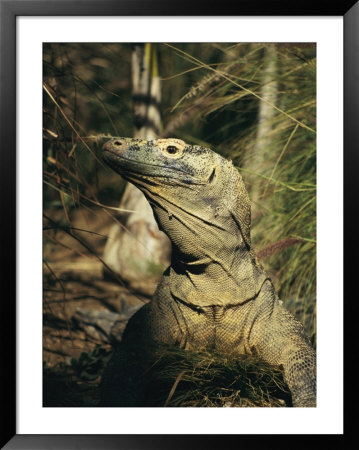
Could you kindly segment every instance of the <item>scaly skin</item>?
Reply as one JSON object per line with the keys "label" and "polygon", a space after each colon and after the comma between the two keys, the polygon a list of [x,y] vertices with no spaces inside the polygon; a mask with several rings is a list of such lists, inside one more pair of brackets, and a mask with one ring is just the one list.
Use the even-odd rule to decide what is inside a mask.
{"label": "scaly skin", "polygon": [[257,355],[270,364],[282,367],[285,379],[291,392],[294,406],[316,406],[316,362],[315,353],[300,323],[281,306],[271,281],[258,262],[251,246],[250,233],[250,203],[242,178],[232,164],[211,150],[200,146],[191,146],[179,139],[161,139],[150,141],[127,138],[115,138],[104,144],[103,158],[114,170],[143,191],[151,206],[158,225],[170,238],[172,245],[172,265],[165,271],[151,302],[139,310],[130,320],[124,334],[121,346],[105,371],[102,382],[103,405],[120,406],[140,406],[139,375],[145,371],[146,361],[151,361],[151,355],[158,344],[176,345],[186,349],[214,350],[228,353]]}

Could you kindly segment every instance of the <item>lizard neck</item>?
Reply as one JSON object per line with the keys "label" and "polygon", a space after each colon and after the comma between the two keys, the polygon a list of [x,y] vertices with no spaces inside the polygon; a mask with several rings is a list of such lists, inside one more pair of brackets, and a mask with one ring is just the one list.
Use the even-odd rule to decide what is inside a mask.
{"label": "lizard neck", "polygon": [[237,222],[229,217],[224,220],[220,217],[201,217],[178,210],[172,206],[170,215],[164,208],[153,208],[157,221],[172,241],[172,260],[169,274],[170,278],[170,287],[173,297],[191,305],[202,306],[240,304],[256,297],[266,277],[263,271],[259,266],[250,244],[243,236]]}
{"label": "lizard neck", "polygon": [[174,248],[170,270],[170,286],[172,295],[183,302],[200,307],[216,305],[220,306],[240,304],[255,298],[259,292],[263,283],[268,278],[256,262],[254,254],[243,245],[239,245],[231,249],[226,248],[227,258],[223,255],[224,249],[217,250],[208,246],[203,249],[203,257],[199,259],[181,252]]}
{"label": "lizard neck", "polygon": [[182,191],[170,186],[165,189],[155,181],[150,185],[142,183],[141,187],[151,205],[159,228],[167,234],[172,244],[172,261],[169,273],[170,279],[170,287],[173,297],[191,305],[202,306],[240,304],[256,297],[264,281],[267,277],[257,263],[250,241],[250,207],[247,193],[244,188],[237,188],[236,179],[234,185],[219,193],[218,187],[204,195],[197,186],[188,186]]}

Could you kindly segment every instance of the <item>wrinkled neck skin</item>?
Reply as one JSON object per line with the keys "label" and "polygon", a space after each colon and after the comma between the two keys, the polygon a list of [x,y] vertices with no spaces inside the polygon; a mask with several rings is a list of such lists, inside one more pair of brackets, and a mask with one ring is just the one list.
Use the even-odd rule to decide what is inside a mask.
{"label": "wrinkled neck skin", "polygon": [[145,194],[151,205],[157,222],[161,230],[167,234],[172,243],[172,260],[169,272],[171,293],[175,300],[199,308],[209,306],[238,305],[255,298],[258,294],[267,276],[258,265],[250,244],[249,229],[249,218],[246,226],[242,225],[239,218],[232,209],[236,202],[226,200],[226,195],[233,196],[237,193],[229,188],[220,200],[214,199],[214,195],[218,195],[218,191],[209,192],[204,197],[199,186],[186,186],[182,191],[176,186],[159,186],[152,182],[150,190],[146,185],[139,186]]}

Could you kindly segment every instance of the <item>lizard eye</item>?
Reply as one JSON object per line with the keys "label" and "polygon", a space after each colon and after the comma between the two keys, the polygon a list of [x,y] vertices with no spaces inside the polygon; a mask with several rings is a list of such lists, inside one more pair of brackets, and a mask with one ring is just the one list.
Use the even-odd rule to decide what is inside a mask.
{"label": "lizard eye", "polygon": [[176,154],[179,151],[178,148],[172,145],[166,147],[166,152],[172,155]]}
{"label": "lizard eye", "polygon": [[184,145],[183,147],[180,142],[177,146],[175,140],[172,143],[171,140],[159,140],[157,141],[159,148],[167,158],[171,158],[176,159],[181,157],[183,153],[184,149]]}

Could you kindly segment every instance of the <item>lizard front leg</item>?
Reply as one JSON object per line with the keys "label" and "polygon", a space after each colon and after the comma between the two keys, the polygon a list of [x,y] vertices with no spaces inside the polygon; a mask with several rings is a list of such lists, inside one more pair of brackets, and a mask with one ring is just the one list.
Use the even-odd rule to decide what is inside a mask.
{"label": "lizard front leg", "polygon": [[167,309],[159,309],[157,304],[150,303],[141,308],[129,321],[124,333],[120,344],[112,356],[104,371],[100,385],[101,397],[100,406],[143,406],[144,390],[146,373],[153,364],[162,345],[175,345],[179,331],[173,324],[173,319]]}
{"label": "lizard front leg", "polygon": [[249,345],[261,357],[270,364],[282,367],[285,380],[292,394],[293,407],[316,407],[316,357],[314,349],[306,335],[302,324],[280,305],[275,296],[273,286],[264,286],[256,302],[259,302],[249,339]]}

